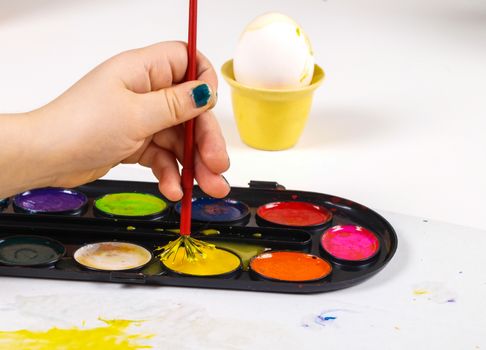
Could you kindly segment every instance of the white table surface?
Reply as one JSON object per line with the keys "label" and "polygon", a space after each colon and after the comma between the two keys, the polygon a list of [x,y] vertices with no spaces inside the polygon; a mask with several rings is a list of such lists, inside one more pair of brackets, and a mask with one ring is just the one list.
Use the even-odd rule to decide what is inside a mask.
{"label": "white table surface", "polygon": [[[383,213],[397,229],[400,240],[396,255],[385,269],[371,279],[355,287],[330,293],[307,295],[297,295],[168,287],[136,286],[102,283],[73,282],[0,277],[0,330],[28,329],[43,330],[54,326],[65,328],[82,325],[101,326],[97,318],[145,320],[141,327],[136,328],[137,333],[154,333],[158,335],[149,343],[156,349],[314,349],[318,347],[338,349],[485,349],[486,343],[486,255],[481,254],[486,244],[486,232],[469,228],[390,213]],[[337,319],[320,322],[319,315]],[[426,290],[427,294],[415,295]]]}
{"label": "white table surface", "polygon": [[[157,350],[164,339],[179,348],[238,349],[272,347],[280,348],[330,346],[340,349],[423,348],[477,349],[486,347],[486,255],[486,220],[483,211],[486,194],[485,135],[486,123],[486,4],[482,1],[360,1],[356,0],[246,1],[200,0],[199,46],[219,68],[232,55],[239,33],[250,19],[272,9],[292,15],[310,35],[318,62],[328,73],[325,83],[316,93],[312,113],[300,142],[295,148],[282,152],[266,152],[250,149],[240,141],[232,115],[228,86],[221,80],[217,113],[226,136],[232,165],[227,177],[231,184],[245,186],[250,179],[278,181],[289,188],[322,192],[349,198],[378,210],[397,228],[400,248],[389,266],[371,280],[352,288],[331,293],[306,296],[138,286],[0,278],[0,329],[78,325],[82,321],[95,324],[97,317],[147,318],[146,327],[160,330],[153,341]],[[0,0],[0,112],[18,112],[36,108],[57,96],[99,62],[123,50],[165,40],[186,38],[186,1],[118,1]],[[106,178],[152,181],[151,171],[135,166],[116,167]],[[334,315],[337,319],[320,325],[314,319],[319,315]],[[426,289],[430,293],[415,296],[414,289]]]}

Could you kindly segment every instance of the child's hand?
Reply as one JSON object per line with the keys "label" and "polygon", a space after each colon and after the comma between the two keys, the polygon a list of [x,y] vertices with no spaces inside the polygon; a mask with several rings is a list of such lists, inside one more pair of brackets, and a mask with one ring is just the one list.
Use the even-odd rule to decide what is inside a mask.
{"label": "child's hand", "polygon": [[217,122],[210,110],[216,103],[217,76],[209,61],[203,55],[198,54],[198,81],[183,83],[187,62],[187,50],[185,44],[178,42],[165,42],[144,48],[125,52],[110,59],[94,69],[58,98],[42,108],[31,113],[32,134],[36,136],[34,142],[43,151],[40,169],[48,172],[49,186],[74,187],[94,180],[106,174],[110,168],[120,163],[138,163],[151,168],[158,179],[161,192],[170,200],[179,200],[182,196],[177,160],[182,161],[183,147],[183,122],[198,116],[195,123],[195,177],[202,189],[211,196],[222,197],[228,193],[229,186],[221,174],[229,168],[229,161],[224,140]]}

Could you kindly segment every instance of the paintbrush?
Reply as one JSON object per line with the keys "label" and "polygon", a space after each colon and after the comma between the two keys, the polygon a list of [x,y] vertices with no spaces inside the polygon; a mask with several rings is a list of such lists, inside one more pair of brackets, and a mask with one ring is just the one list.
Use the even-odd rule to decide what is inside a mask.
{"label": "paintbrush", "polygon": [[[184,150],[182,166],[182,184],[183,194],[180,219],[180,237],[175,240],[170,242],[166,246],[159,248],[164,251],[159,255],[160,259],[165,260],[172,256],[175,258],[179,249],[184,248],[187,259],[191,261],[197,260],[200,257],[205,259],[204,247],[211,248],[215,246],[191,237],[191,227],[192,197],[194,181],[194,121],[193,119],[184,123]],[[189,0],[189,13],[188,44],[187,48],[188,54],[188,65],[186,75],[186,81],[197,80],[197,0]]]}

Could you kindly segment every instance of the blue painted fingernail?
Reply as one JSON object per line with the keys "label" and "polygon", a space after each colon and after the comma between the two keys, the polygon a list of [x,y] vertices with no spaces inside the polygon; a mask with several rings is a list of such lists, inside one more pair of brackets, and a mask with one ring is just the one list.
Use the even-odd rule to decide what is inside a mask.
{"label": "blue painted fingernail", "polygon": [[211,97],[211,91],[208,85],[206,84],[201,84],[193,89],[191,94],[195,104],[197,108],[203,107],[203,106],[207,105]]}

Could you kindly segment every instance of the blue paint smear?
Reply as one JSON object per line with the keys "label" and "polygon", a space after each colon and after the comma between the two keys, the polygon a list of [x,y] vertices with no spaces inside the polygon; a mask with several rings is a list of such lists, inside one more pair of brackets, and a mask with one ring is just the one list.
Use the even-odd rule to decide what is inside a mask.
{"label": "blue paint smear", "polygon": [[315,319],[315,323],[316,323],[320,325],[325,325],[328,323],[330,323],[337,319],[337,316],[329,316],[331,315],[319,314]]}
{"label": "blue paint smear", "polygon": [[319,318],[325,321],[332,320],[338,319],[336,318],[338,317],[328,316],[324,317],[320,316],[319,317]]}
{"label": "blue paint smear", "polygon": [[[229,222],[241,220],[248,216],[250,212],[249,207],[243,202],[230,199],[200,198],[194,198],[192,204],[192,219],[197,221],[208,222]],[[181,204],[180,202],[175,205],[175,209],[180,215],[181,209]]]}

